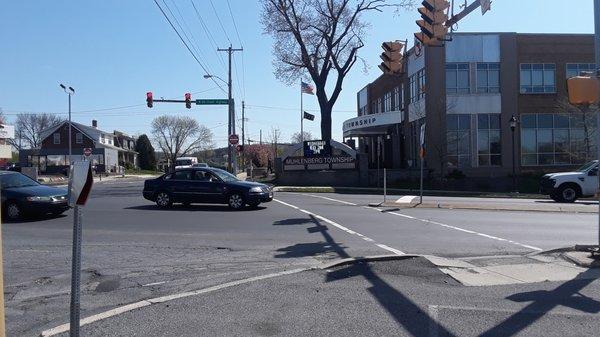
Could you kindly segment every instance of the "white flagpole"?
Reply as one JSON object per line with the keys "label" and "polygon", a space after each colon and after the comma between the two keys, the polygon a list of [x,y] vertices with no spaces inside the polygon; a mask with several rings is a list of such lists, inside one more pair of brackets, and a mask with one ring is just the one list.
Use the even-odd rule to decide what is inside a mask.
{"label": "white flagpole", "polygon": [[303,111],[303,96],[302,79],[301,82],[301,91],[300,89],[301,103],[300,113],[301,121],[301,143],[303,144],[304,139],[303,130],[303,118],[304,120]]}

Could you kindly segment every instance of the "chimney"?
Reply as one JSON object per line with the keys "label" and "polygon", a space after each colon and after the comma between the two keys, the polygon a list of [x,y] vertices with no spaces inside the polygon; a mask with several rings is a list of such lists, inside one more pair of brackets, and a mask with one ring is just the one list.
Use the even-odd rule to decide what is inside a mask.
{"label": "chimney", "polygon": [[92,126],[93,128],[97,128],[97,120],[92,120]]}

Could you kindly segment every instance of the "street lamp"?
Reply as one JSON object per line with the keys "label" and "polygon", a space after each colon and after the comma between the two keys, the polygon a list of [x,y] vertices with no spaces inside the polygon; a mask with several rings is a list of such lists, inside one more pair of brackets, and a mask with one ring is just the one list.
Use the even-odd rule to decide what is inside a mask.
{"label": "street lamp", "polygon": [[71,142],[72,134],[71,112],[71,96],[75,94],[75,90],[70,86],[68,86],[68,87],[61,83],[60,86],[68,96],[68,112],[69,128],[68,145],[69,159],[69,163],[72,163],[72,140]]}
{"label": "street lamp", "polygon": [[513,188],[513,192],[518,193],[516,176],[516,172],[515,143],[515,132],[517,125],[518,121],[516,116],[513,115],[511,118],[509,123],[512,135],[512,170]]}

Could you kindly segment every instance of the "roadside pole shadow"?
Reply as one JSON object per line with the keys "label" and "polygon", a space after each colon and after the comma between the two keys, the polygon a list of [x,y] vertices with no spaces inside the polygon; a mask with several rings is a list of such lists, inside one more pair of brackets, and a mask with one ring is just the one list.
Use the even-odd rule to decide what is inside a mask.
{"label": "roadside pole shadow", "polygon": [[512,336],[518,333],[534,323],[554,308],[560,306],[564,306],[587,313],[594,314],[600,312],[600,302],[594,299],[581,294],[580,291],[599,278],[594,270],[589,269],[582,273],[575,279],[566,282],[553,290],[547,291],[544,290],[513,294],[506,299],[517,302],[531,302],[531,303],[499,324],[480,335],[480,337],[505,336]]}
{"label": "roadside pole shadow", "polygon": [[307,228],[308,233],[313,233],[318,232],[322,234],[325,239],[325,242],[322,241],[314,243],[300,243],[290,246],[281,248],[276,251],[282,253],[274,256],[276,258],[288,258],[314,256],[320,254],[334,253],[341,257],[349,257],[342,247],[334,241],[332,237],[327,233],[328,229],[327,227],[322,225],[316,218],[311,215],[310,218],[295,218],[280,220],[273,223],[274,226],[289,225],[314,225],[316,226]]}
{"label": "roadside pole shadow", "polygon": [[[368,263],[361,263],[356,265],[351,265],[342,269],[328,273],[326,282],[352,277],[362,276],[372,285],[368,290],[371,294],[388,312],[395,320],[401,326],[412,335],[418,337],[423,337],[430,336],[430,331],[436,331],[437,336],[450,336],[455,337],[452,333],[421,309],[421,308],[400,292],[388,284],[374,272]],[[340,258],[347,258],[351,256],[328,234],[328,227],[324,225],[314,216],[309,215],[316,227],[308,228],[309,232],[313,233],[320,232],[329,246],[337,253]]]}

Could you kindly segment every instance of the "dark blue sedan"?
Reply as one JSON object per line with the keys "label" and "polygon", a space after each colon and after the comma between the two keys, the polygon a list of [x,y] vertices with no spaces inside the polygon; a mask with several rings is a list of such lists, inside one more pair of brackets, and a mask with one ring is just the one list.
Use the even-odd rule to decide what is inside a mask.
{"label": "dark blue sedan", "polygon": [[67,193],[66,189],[47,186],[43,185],[28,177],[18,172],[0,171],[1,201],[2,212],[5,217],[11,220],[16,220],[27,216],[53,214],[58,215],[69,209]]}
{"label": "dark blue sedan", "polygon": [[226,204],[235,211],[241,209],[247,205],[254,208],[261,203],[273,201],[273,192],[271,188],[264,184],[253,182],[242,181],[233,175],[223,170],[214,168],[190,168],[175,171],[154,179],[146,180],[144,186],[143,195],[145,199],[155,202],[160,208],[167,208],[176,203],[187,205],[194,203],[203,203]]}

